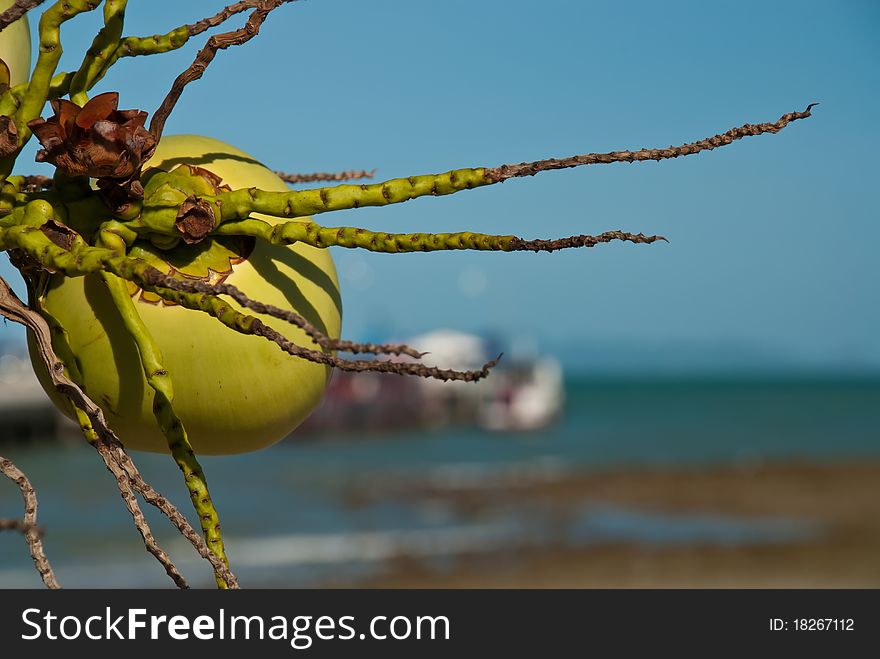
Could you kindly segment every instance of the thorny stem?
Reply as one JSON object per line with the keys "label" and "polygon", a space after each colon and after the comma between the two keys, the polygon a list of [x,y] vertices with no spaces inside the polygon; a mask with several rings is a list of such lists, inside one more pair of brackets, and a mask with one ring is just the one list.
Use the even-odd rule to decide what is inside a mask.
{"label": "thorny stem", "polygon": [[237,14],[248,10],[257,8],[262,2],[262,0],[243,0],[225,7],[214,15],[185,26],[190,37],[201,34],[207,30],[218,26],[233,16]]}
{"label": "thorny stem", "polygon": [[[232,16],[265,4],[267,0],[246,0],[226,7],[215,15],[188,25],[181,26],[163,35],[121,38],[116,29],[121,29],[125,1],[108,0],[105,9],[105,29],[100,32],[78,71],[53,74],[61,54],[59,35],[60,24],[79,13],[96,9],[101,0],[61,0],[43,14],[40,23],[40,55],[30,82],[21,84],[5,92],[0,99],[0,114],[14,116],[15,124],[19,131],[19,149],[27,142],[31,134],[25,123],[38,115],[46,101],[60,97],[72,92],[73,100],[81,104],[85,103],[85,93],[101,80],[113,64],[123,57],[157,54],[181,48],[192,37],[219,25]],[[18,0],[15,4],[0,15],[0,30],[13,22],[45,0]],[[0,180],[10,173],[15,159],[14,154],[0,160]],[[296,0],[277,0],[279,4]]]}
{"label": "thorny stem", "polygon": [[16,0],[11,6],[0,14],[0,31],[1,31],[24,16],[27,12],[43,3],[46,0]]}
{"label": "thorny stem", "polygon": [[41,538],[36,526],[38,502],[34,488],[23,472],[19,469],[9,460],[0,455],[0,472],[17,484],[21,492],[24,504],[24,516],[20,526],[27,543],[36,568],[44,584],[52,590],[61,588],[43,548]]}
{"label": "thorny stem", "polygon": [[[164,274],[141,259],[119,255],[112,250],[99,247],[91,247],[74,244],[73,251],[66,250],[53,243],[44,232],[38,229],[52,214],[40,215],[40,209],[45,202],[32,202],[28,207],[32,216],[25,224],[4,229],[0,226],[0,248],[5,249],[11,248],[20,249],[34,259],[51,260],[54,266],[69,276],[81,276],[94,273],[108,272],[155,292],[161,287],[186,292],[228,294],[245,301],[250,300],[234,287],[226,285],[217,290],[204,288],[203,283],[179,280]],[[314,331],[316,341],[328,350],[338,349],[353,352],[377,352],[416,355],[423,355],[405,345],[362,344],[343,341],[337,342]],[[277,310],[282,319],[292,320],[296,314],[288,315],[280,309],[251,300],[248,305],[257,310],[262,309],[269,315]],[[380,362],[363,362],[358,370],[387,370],[389,366],[382,366]],[[307,358],[315,351],[308,351],[299,356]],[[432,377],[433,371],[428,371],[425,377]],[[304,328],[308,325],[303,318]],[[367,363],[376,366],[366,367]],[[197,305],[189,307],[200,309]],[[463,371],[460,376],[466,377]]]}
{"label": "thorny stem", "polygon": [[200,78],[219,50],[244,44],[258,34],[260,27],[270,12],[286,2],[292,0],[263,0],[255,4],[254,9],[243,28],[210,37],[207,43],[199,52],[193,63],[175,79],[171,89],[152,117],[150,125],[150,131],[158,142],[161,136],[167,119],[181,95],[186,85]]}

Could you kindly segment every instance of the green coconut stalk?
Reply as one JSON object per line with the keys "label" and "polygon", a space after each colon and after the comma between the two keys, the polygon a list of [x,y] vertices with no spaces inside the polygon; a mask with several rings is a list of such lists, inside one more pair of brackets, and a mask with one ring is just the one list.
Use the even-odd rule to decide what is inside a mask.
{"label": "green coconut stalk", "polygon": [[109,63],[110,58],[119,47],[124,25],[124,16],[127,0],[105,0],[104,11],[104,26],[95,37],[82,62],[71,82],[69,91],[71,100],[81,106],[85,104],[88,100],[86,93],[96,81],[100,74]]}
{"label": "green coconut stalk", "polygon": [[[128,332],[137,345],[146,381],[154,392],[153,411],[159,426],[168,441],[168,445],[174,459],[183,474],[192,503],[198,515],[205,539],[211,549],[228,565],[218,515],[212,501],[205,476],[190,444],[185,427],[173,409],[173,385],[171,377],[164,365],[160,350],[139,315],[124,280],[110,273],[102,272],[102,277],[108,288],[112,299]],[[98,241],[115,249],[125,249],[125,244],[123,240],[111,232],[103,231]],[[219,588],[227,588],[226,582],[219,575],[214,574]]]}
{"label": "green coconut stalk", "polygon": [[[141,358],[145,377],[149,385],[154,391],[154,413],[158,424],[166,438],[173,457],[184,476],[185,481],[193,505],[199,518],[204,537],[210,548],[228,565],[218,515],[212,501],[203,470],[190,445],[184,425],[173,410],[173,385],[170,375],[163,365],[158,347],[138,315],[123,279],[104,272],[102,276],[125,325],[136,344]],[[227,588],[226,583],[220,576],[215,574],[218,587]]]}
{"label": "green coconut stalk", "polygon": [[223,224],[214,231],[215,235],[241,235],[257,237],[273,244],[289,244],[300,242],[319,248],[335,246],[347,248],[360,248],[375,252],[394,253],[463,250],[494,251],[552,251],[565,248],[590,247],[615,240],[629,241],[635,243],[652,243],[665,237],[612,231],[595,236],[583,235],[553,240],[525,240],[513,235],[492,235],[473,232],[439,233],[410,233],[402,234],[370,231],[362,228],[346,227],[323,227],[313,222],[300,222],[294,221],[273,225],[254,219]]}

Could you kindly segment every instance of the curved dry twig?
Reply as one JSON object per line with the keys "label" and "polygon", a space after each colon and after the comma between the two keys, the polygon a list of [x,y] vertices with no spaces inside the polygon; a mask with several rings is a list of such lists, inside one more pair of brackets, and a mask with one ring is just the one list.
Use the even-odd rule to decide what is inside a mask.
{"label": "curved dry twig", "polygon": [[105,465],[115,478],[121,496],[142,538],[147,551],[163,566],[169,576],[180,589],[189,589],[188,583],[175,565],[170,557],[159,545],[152,533],[148,523],[139,506],[127,473],[125,469],[107,453],[99,451]]}
{"label": "curved dry twig", "polygon": [[7,458],[0,456],[0,472],[17,484],[21,492],[24,504],[24,515],[20,528],[26,540],[36,568],[44,584],[51,589],[59,589],[60,587],[42,545],[41,535],[38,531],[36,526],[38,504],[35,490],[23,472],[19,469]]}
{"label": "curved dry twig", "polygon": [[811,110],[819,103],[811,103],[804,111],[787,113],[774,123],[746,124],[723,133],[691,143],[659,149],[642,149],[638,151],[618,151],[580,155],[559,159],[549,159],[485,169],[485,177],[492,183],[502,182],[513,177],[532,176],[543,171],[575,167],[585,165],[652,160],[656,161],[690,155],[727,145],[745,137],[778,132],[794,121],[811,116]]}
{"label": "curved dry twig", "polygon": [[191,24],[186,25],[190,37],[196,36],[212,28],[217,27],[236,14],[255,8],[261,3],[261,0],[241,0],[224,8],[211,17],[207,17]]}
{"label": "curved dry twig", "polygon": [[186,85],[200,78],[219,50],[244,44],[258,34],[261,26],[270,12],[283,4],[294,0],[260,0],[254,3],[253,10],[244,27],[236,30],[211,36],[205,46],[200,50],[192,64],[175,79],[170,90],[151,119],[150,131],[158,143],[167,119],[180,97]]}

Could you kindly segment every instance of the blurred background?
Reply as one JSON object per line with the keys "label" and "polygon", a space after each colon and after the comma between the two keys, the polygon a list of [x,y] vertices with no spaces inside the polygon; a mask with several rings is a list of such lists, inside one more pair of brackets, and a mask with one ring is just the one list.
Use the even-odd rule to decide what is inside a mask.
{"label": "blurred background", "polygon": [[[880,237],[874,187],[877,178],[880,9],[874,2],[763,3],[515,1],[310,0],[272,13],[256,40],[218,55],[203,79],[187,87],[165,133],[200,133],[228,141],[275,169],[304,172],[377,167],[380,179],[578,153],[681,144],[821,102],[811,118],[771,134],[677,161],[571,169],[448,197],[341,213],[338,222],[391,231],[481,231],[547,238],[617,229],[666,235],[670,244],[614,245],[550,254],[439,253],[400,255],[334,251],[344,296],[344,337],[364,341],[407,340],[446,366],[469,366],[504,351],[502,366],[480,385],[447,385],[382,376],[336,374],[323,406],[285,441],[255,454],[203,459],[235,571],[245,586],[608,586],[880,586],[880,267],[873,251]],[[0,451],[27,472],[37,490],[47,552],[64,586],[169,586],[162,568],[146,554],[103,464],[51,407],[31,373],[21,327],[0,326]],[[199,39],[177,53],[120,61],[97,91],[119,90],[122,106],[153,110],[202,43]],[[161,33],[216,12],[222,2],[131,1],[127,14],[127,34]],[[0,587],[41,585],[20,535],[0,534]],[[144,476],[188,514],[190,505],[176,468],[168,457],[134,453]],[[153,530],[194,585],[212,585],[211,574],[166,522],[147,511]],[[62,69],[76,68],[101,19],[90,14],[64,25]],[[0,518],[21,516],[19,492],[0,485]],[[17,173],[46,173],[31,144],[19,161]],[[24,295],[21,279],[2,254],[0,272]]]}

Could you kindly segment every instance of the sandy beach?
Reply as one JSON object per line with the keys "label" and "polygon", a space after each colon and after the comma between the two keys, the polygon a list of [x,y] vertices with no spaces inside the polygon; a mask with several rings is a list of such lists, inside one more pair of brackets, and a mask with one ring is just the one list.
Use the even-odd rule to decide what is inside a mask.
{"label": "sandy beach", "polygon": [[[647,469],[575,473],[552,478],[525,479],[502,488],[414,486],[407,492],[395,491],[394,496],[420,497],[427,501],[441,501],[480,520],[507,506],[546,506],[563,520],[570,510],[586,501],[672,515],[704,515],[753,520],[794,519],[815,529],[808,539],[768,543],[659,545],[625,542],[570,547],[561,542],[537,548],[516,547],[486,555],[466,555],[441,569],[419,561],[402,560],[366,586],[404,588],[539,587],[880,587],[880,462],[817,464],[756,464],[711,468]],[[383,497],[383,492],[371,492],[370,497]]]}

